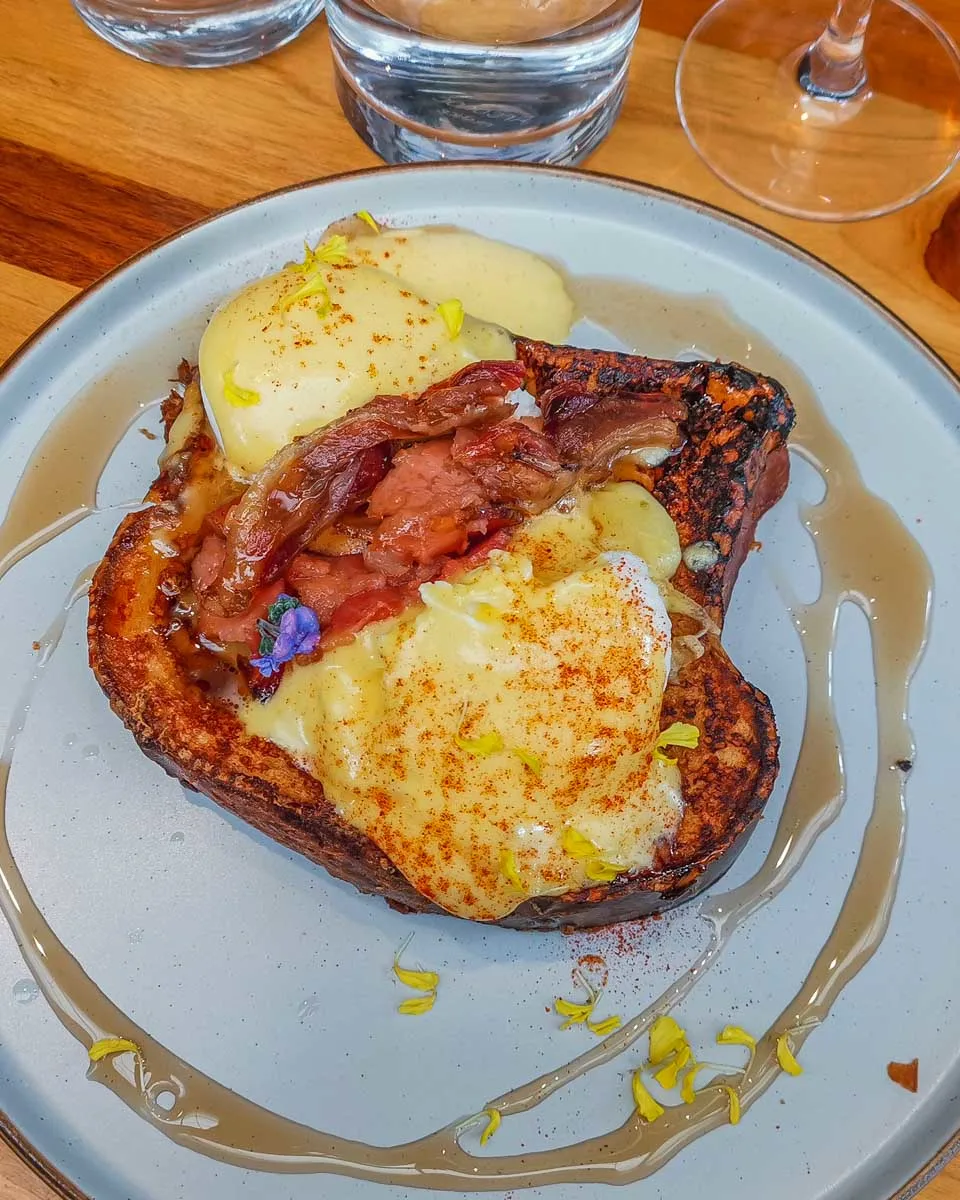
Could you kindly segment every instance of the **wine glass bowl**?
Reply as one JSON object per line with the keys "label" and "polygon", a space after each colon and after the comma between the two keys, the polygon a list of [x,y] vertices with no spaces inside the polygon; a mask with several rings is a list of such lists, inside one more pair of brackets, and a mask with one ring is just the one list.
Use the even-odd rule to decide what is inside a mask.
{"label": "wine glass bowl", "polygon": [[763,205],[794,216],[837,221],[877,216],[908,204],[935,186],[952,168],[960,150],[960,56],[951,38],[909,0],[844,0],[831,11],[831,0],[719,0],[696,25],[682,51],[676,77],[677,104],[684,127],[697,152],[721,180]]}

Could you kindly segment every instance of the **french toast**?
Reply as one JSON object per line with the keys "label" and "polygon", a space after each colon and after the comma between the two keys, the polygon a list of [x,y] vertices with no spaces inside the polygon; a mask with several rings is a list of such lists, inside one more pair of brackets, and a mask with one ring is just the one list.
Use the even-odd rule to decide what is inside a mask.
{"label": "french toast", "polygon": [[[659,500],[675,523],[685,555],[671,583],[713,622],[695,654],[674,657],[675,670],[663,696],[661,729],[679,721],[697,726],[700,741],[679,759],[684,811],[675,835],[658,846],[652,866],[569,894],[529,897],[496,923],[525,931],[599,926],[646,916],[690,898],[719,878],[742,848],[773,788],[778,768],[778,734],[767,696],[744,680],[721,646],[719,632],[739,569],[752,543],[756,522],[785,491],[789,472],[786,443],[795,415],[779,384],[732,364],[671,362],[518,340],[516,357],[527,389],[542,403],[545,431],[553,430],[558,461],[548,464],[514,450],[513,464],[530,465],[551,481],[541,500],[552,503],[553,483],[572,468],[563,440],[577,437],[596,479],[609,469],[603,421],[618,421],[632,404],[682,423],[683,436],[659,465],[635,467],[633,477]],[[147,754],[178,779],[366,893],[380,895],[395,909],[412,912],[444,911],[416,889],[376,843],[338,815],[319,780],[274,742],[248,734],[229,699],[236,686],[269,687],[269,682],[225,664],[192,634],[184,600],[194,585],[191,568],[213,513],[242,510],[245,490],[228,472],[204,412],[195,373],[184,365],[181,389],[164,404],[166,439],[159,476],[146,496],[148,507],[123,519],[94,578],[90,594],[88,637],[91,666],[112,707]],[[238,611],[246,584],[224,572],[209,601],[216,611]],[[354,460],[349,478],[351,488],[371,463]],[[689,632],[682,615],[674,619],[674,642]],[[317,530],[297,529],[300,544]]]}

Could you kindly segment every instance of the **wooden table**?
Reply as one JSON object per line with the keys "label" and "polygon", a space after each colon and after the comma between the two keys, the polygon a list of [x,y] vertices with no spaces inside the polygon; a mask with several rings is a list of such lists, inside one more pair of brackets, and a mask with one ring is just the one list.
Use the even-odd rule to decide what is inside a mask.
{"label": "wooden table", "polygon": [[[63,303],[117,262],[186,223],[260,192],[307,179],[377,164],[341,116],[337,105],[324,23],[318,20],[295,44],[255,64],[227,70],[188,72],[148,66],[115,51],[89,34],[64,0],[0,1],[0,361]],[[923,265],[923,249],[960,184],[958,174],[906,211],[870,222],[837,226],[809,224],[771,214],[742,199],[715,179],[692,151],[679,125],[673,101],[673,73],[682,38],[707,5],[706,0],[647,0],[625,110],[613,134],[587,164],[592,168],[669,187],[746,216],[806,246],[868,289],[915,328],[956,368],[960,368],[960,305],[932,282]],[[0,1146],[0,1195],[6,1200],[52,1200],[54,1194],[8,1149]],[[960,1200],[960,1165],[953,1164],[923,1191],[923,1200]],[[926,7],[955,35],[960,35],[960,7],[955,0],[933,0]]]}

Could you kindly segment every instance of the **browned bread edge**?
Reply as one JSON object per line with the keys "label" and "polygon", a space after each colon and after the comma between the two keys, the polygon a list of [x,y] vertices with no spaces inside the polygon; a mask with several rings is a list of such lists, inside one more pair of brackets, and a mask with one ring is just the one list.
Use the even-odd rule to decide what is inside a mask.
{"label": "browned bread edge", "polygon": [[[178,422],[167,421],[171,443],[161,474],[148,495],[152,506],[123,520],[93,580],[87,630],[91,665],[112,706],[147,755],[188,786],[202,792],[272,838],[324,866],[332,874],[404,911],[436,912],[371,840],[340,818],[325,797],[321,783],[272,742],[248,736],[235,713],[189,680],[169,635],[175,593],[186,584],[187,560],[164,556],[171,539],[186,550],[198,532],[186,526],[177,500],[188,489],[206,494],[208,509],[221,502],[221,464],[193,384]],[[683,545],[712,538],[718,547],[717,563],[704,572],[681,567],[674,584],[703,603],[719,622],[757,519],[780,495],[786,482],[784,443],[794,415],[780,385],[731,365],[673,363],[519,343],[535,389],[542,389],[561,372],[576,372],[599,387],[675,391],[691,405],[691,439],[679,458],[652,472],[654,492],[675,519]],[[768,699],[741,676],[715,638],[708,636],[704,656],[687,666],[665,693],[661,725],[684,719],[701,729],[700,745],[679,757],[686,811],[673,842],[662,846],[652,870],[568,895],[530,898],[498,924],[528,930],[597,926],[642,917],[692,897],[724,873],[739,852],[771,792],[778,770],[778,736]]]}

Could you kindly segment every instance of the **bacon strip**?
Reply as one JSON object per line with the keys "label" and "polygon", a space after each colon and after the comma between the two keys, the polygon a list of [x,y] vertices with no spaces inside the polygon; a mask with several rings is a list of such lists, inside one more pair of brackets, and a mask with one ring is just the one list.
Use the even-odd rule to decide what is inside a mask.
{"label": "bacon strip", "polygon": [[459,430],[454,438],[451,455],[454,462],[469,471],[490,501],[505,506],[515,513],[530,516],[547,509],[571,488],[575,479],[574,472],[564,469],[554,444],[546,435],[519,421],[512,420],[478,431],[467,429]]}
{"label": "bacon strip", "polygon": [[373,491],[366,513],[381,520],[363,554],[368,567],[394,578],[404,574],[412,564],[427,564],[447,555],[462,554],[476,536],[544,510],[570,488],[574,474],[564,471],[550,441],[541,433],[514,419],[485,428],[459,428],[453,438],[438,439],[399,451],[387,475]]}
{"label": "bacon strip", "polygon": [[665,456],[680,447],[684,440],[679,425],[688,416],[686,403],[659,393],[639,393],[621,392],[608,394],[587,390],[581,383],[565,382],[543,391],[537,398],[544,416],[544,431],[552,441],[562,463],[577,469],[580,482],[588,485],[608,478],[617,459],[626,454],[640,450],[659,451]]}
{"label": "bacon strip", "polygon": [[226,545],[222,569],[216,581],[202,596],[206,608],[230,616],[245,612],[258,588],[280,576],[291,559],[320,531],[369,494],[384,473],[390,443],[423,441],[444,435],[464,426],[481,426],[497,422],[514,410],[504,397],[522,385],[525,371],[519,363],[472,363],[448,381],[432,386],[420,398],[381,396],[335,422],[281,449],[252,483],[225,523]]}

